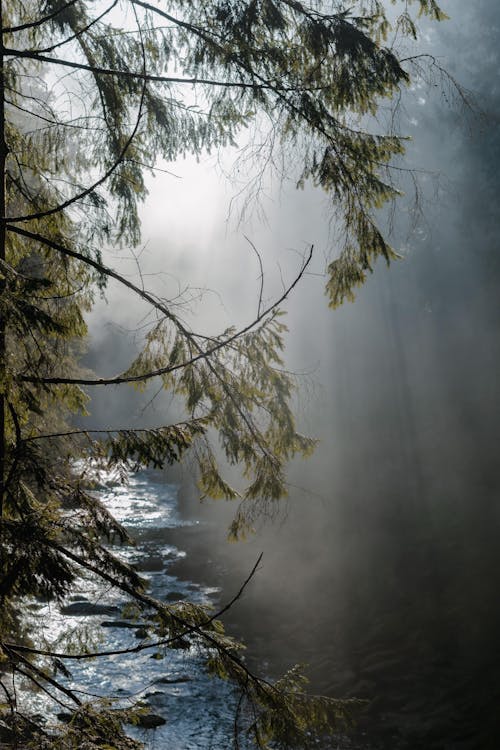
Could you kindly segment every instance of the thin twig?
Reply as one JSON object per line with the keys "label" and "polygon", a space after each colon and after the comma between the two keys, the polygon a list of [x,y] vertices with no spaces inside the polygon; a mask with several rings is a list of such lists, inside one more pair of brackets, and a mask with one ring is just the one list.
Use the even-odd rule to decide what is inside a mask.
{"label": "thin twig", "polygon": [[259,282],[260,280],[259,298],[257,312],[257,317],[260,316],[263,297],[264,279],[264,274],[262,261],[261,256],[255,245],[249,238],[247,235],[243,235],[255,253],[257,257],[259,265],[260,271]]}

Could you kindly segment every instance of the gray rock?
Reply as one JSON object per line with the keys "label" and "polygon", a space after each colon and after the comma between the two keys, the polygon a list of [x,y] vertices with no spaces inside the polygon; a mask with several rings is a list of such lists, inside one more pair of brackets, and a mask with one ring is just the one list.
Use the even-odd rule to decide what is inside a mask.
{"label": "gray rock", "polygon": [[181,601],[186,599],[187,595],[181,592],[176,591],[172,591],[167,594],[165,598],[166,601]]}
{"label": "gray rock", "polygon": [[80,601],[68,605],[61,608],[61,613],[65,615],[81,616],[114,614],[120,611],[118,607],[110,605],[93,604],[92,602]]}
{"label": "gray rock", "polygon": [[177,638],[169,644],[169,647],[173,649],[189,649],[191,645],[190,641],[184,638],[180,637],[178,638]]}
{"label": "gray rock", "polygon": [[163,557],[157,555],[153,555],[138,562],[135,566],[138,571],[143,572],[155,572],[163,570],[165,561],[164,561]]}
{"label": "gray rock", "polygon": [[147,729],[152,729],[167,724],[166,719],[159,715],[152,713],[140,715],[137,722],[138,726]]}
{"label": "gray rock", "polygon": [[58,720],[64,723],[68,723],[72,720],[73,714],[68,712],[60,712],[56,715]]}
{"label": "gray rock", "polygon": [[171,677],[167,676],[159,678],[160,679],[155,680],[155,684],[177,684],[184,683],[192,681],[193,678],[187,675],[183,675],[176,677]]}

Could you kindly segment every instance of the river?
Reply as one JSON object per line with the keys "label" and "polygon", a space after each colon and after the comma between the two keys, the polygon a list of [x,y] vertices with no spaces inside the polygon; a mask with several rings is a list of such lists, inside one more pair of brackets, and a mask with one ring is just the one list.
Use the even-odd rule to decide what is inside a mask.
{"label": "river", "polygon": [[[114,697],[121,706],[139,699],[144,700],[154,714],[164,717],[168,722],[154,730],[130,729],[132,733],[144,740],[147,747],[195,750],[230,747],[234,716],[235,695],[230,685],[206,674],[203,656],[193,649],[170,649],[164,654],[153,648],[134,654],[115,656],[80,662],[71,667],[71,686],[84,697]],[[172,563],[184,557],[186,552],[165,540],[169,534],[196,533],[196,522],[184,520],[180,516],[177,501],[177,486],[166,483],[162,472],[143,471],[130,476],[127,484],[120,484],[109,477],[105,479],[99,493],[104,503],[137,541],[137,546],[119,552],[130,562],[135,564],[150,581],[151,593],[160,600],[177,601],[186,599],[206,605],[215,604],[219,598],[219,588],[179,578],[168,571]],[[31,603],[32,629],[39,637],[77,643],[83,633],[89,643],[101,650],[121,649],[136,645],[141,641],[139,629],[112,626],[122,620],[121,609],[125,603],[121,592],[109,589],[93,579],[80,579],[78,591],[60,606]],[[43,695],[29,693],[25,696],[30,712],[46,713],[47,705]]]}
{"label": "river", "polygon": [[[295,541],[295,566],[287,577],[278,577],[271,547],[278,533],[287,538],[287,522],[242,546],[221,543],[220,519],[213,505],[207,513],[178,494],[180,488],[159,471],[141,471],[122,483],[105,476],[98,492],[105,505],[137,540],[137,546],[119,551],[149,579],[152,594],[163,602],[188,600],[219,608],[238,590],[260,546],[266,549],[261,569],[225,620],[229,630],[249,643],[248,664],[271,679],[298,661],[307,661],[313,690],[337,697],[360,697],[368,700],[367,709],[357,717],[357,725],[352,735],[337,734],[326,740],[325,748],[368,750],[476,750],[496,747],[495,671],[500,662],[493,620],[488,627],[488,577],[478,586],[478,551],[470,561],[470,580],[463,570],[455,584],[464,554],[451,533],[448,539],[441,537],[442,549],[437,559],[435,540],[425,539],[422,527],[411,533],[412,545],[400,543],[406,533],[402,518],[385,521],[383,533],[370,526],[369,534],[353,533],[352,523],[345,519],[336,531],[337,556],[335,566],[325,566],[319,553],[324,535],[304,524],[302,528],[319,555],[314,561],[315,585],[305,586],[297,571],[303,566],[304,542],[297,537],[297,518],[289,518]],[[79,662],[72,669],[71,685],[85,697],[114,697],[121,706],[141,698],[151,712],[167,721],[154,730],[130,729],[150,748],[201,750],[232,748],[236,695],[232,686],[206,673],[203,656],[194,646],[188,649],[147,649],[139,653]],[[110,650],[136,646],[145,635],[135,628],[121,626],[123,595],[89,578],[80,580],[79,589],[59,607],[36,602],[30,604],[33,631],[64,648],[85,636],[93,649]],[[28,712],[48,714],[44,694],[26,694]],[[390,538],[398,530],[398,542]]]}

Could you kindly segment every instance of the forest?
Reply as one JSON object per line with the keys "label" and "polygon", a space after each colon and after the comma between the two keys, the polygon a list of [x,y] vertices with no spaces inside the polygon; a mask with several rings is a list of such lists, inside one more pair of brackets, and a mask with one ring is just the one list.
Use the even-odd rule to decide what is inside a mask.
{"label": "forest", "polygon": [[[262,558],[253,563],[216,611],[199,598],[168,601],[157,596],[131,553],[138,540],[101,493],[110,476],[119,487],[145,469],[176,473],[178,464],[187,466],[200,497],[231,501],[230,540],[246,539],[262,521],[272,522],[289,493],[289,466],[299,457],[310,458],[318,445],[314,435],[305,434],[295,408],[302,381],[287,365],[286,347],[295,332],[286,325],[285,306],[317,266],[315,244],[302,246],[279,288],[269,297],[266,285],[266,257],[250,238],[249,251],[259,270],[251,316],[214,331],[190,313],[192,290],[164,297],[141,271],[141,210],[157,170],[174,173],[181,159],[231,152],[244,187],[245,206],[259,201],[269,178],[323,194],[333,229],[328,258],[322,269],[326,304],[333,310],[354,300],[379,263],[397,267],[402,254],[391,242],[385,211],[397,212],[403,191],[416,184],[415,213],[419,212],[418,171],[406,162],[407,139],[399,106],[401,96],[417,96],[421,85],[439,86],[468,109],[469,95],[435,57],[423,51],[422,30],[448,18],[435,0],[331,2],[284,0],[194,1],[4,0],[1,7],[2,91],[0,117],[0,481],[0,741],[8,747],[114,749],[143,747],[144,733],[162,721],[143,701],[85,694],[74,682],[72,668],[91,661],[98,676],[102,661],[145,654],[166,662],[191,649],[212,679],[229,684],[234,722],[226,747],[290,748],[331,746],[332,737],[347,730],[366,696],[314,694],[300,666],[292,666],[276,679],[259,672],[223,620],[253,581]],[[85,363],[89,317],[113,284],[148,312],[131,360],[108,375],[109,361]],[[33,612],[39,604],[71,613],[83,583],[119,593],[120,622],[137,636],[120,646],[103,647],[83,626],[67,634],[34,627]],[[102,397],[131,386],[141,393],[152,389],[171,402],[171,419],[160,424],[102,424],[95,409],[94,391]],[[111,251],[138,257],[135,276],[110,263]],[[22,695],[39,695],[44,713],[26,710]],[[166,249],[164,272],[176,274]],[[196,205],[186,222],[196,222]]]}

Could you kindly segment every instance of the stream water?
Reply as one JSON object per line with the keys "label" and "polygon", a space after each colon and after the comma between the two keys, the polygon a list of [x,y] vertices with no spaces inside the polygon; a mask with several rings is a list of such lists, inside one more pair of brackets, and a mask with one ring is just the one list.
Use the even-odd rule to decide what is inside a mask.
{"label": "stream water", "polygon": [[[169,649],[165,655],[153,648],[137,653],[78,662],[71,665],[71,686],[85,698],[114,696],[122,706],[142,698],[153,713],[166,719],[166,724],[153,730],[131,729],[130,733],[140,737],[148,747],[194,750],[231,747],[236,699],[232,687],[223,681],[209,676],[205,670],[203,656],[194,647],[187,649]],[[179,578],[169,573],[169,567],[186,555],[178,546],[164,541],[168,532],[195,532],[196,522],[182,520],[177,505],[177,487],[166,483],[163,473],[151,471],[130,475],[128,484],[122,485],[107,479],[99,493],[106,506],[137,540],[137,546],[120,553],[136,565],[150,581],[151,593],[162,601],[188,600],[210,606],[218,597],[219,589]],[[99,581],[81,578],[78,593],[72,596],[59,608],[38,603],[31,604],[32,626],[39,638],[68,644],[68,640],[77,643],[84,633],[89,643],[101,650],[121,649],[135,646],[142,641],[138,628],[123,627],[121,608],[125,603],[120,591],[106,589]],[[27,694],[29,711],[44,714],[48,708],[43,694]],[[60,705],[56,711],[64,713]]]}
{"label": "stream water", "polygon": [[[401,521],[377,535],[373,527],[353,535],[349,522],[337,519],[335,560],[312,559],[306,584],[297,571],[306,569],[304,550],[321,550],[321,531],[304,523],[302,540],[293,531],[295,568],[278,577],[280,566],[273,558],[276,530],[271,528],[263,568],[226,620],[229,631],[249,642],[249,665],[272,679],[297,661],[307,661],[314,691],[338,697],[360,697],[369,700],[368,710],[357,718],[357,730],[348,736],[341,734],[326,740],[325,748],[339,750],[490,750],[498,747],[497,678],[500,665],[491,564],[496,532],[491,526],[491,539],[476,553],[472,546],[469,560],[452,536],[428,539],[423,533],[406,535]],[[215,527],[199,509],[193,514],[178,498],[178,485],[169,484],[162,472],[144,471],[130,475],[128,485],[104,478],[99,494],[108,508],[137,541],[137,546],[119,551],[149,579],[152,594],[162,601],[191,601],[219,607],[237,591],[254,558],[255,548],[225,547],[214,536]],[[85,697],[114,697],[121,706],[140,699],[167,723],[153,730],[131,729],[150,748],[185,750],[233,749],[234,715],[238,697],[230,684],[207,675],[203,655],[195,647],[169,650],[162,654],[153,648],[137,653],[78,662],[72,668],[71,685]],[[110,650],[136,646],[144,636],[136,627],[123,627],[123,595],[93,579],[82,578],[78,590],[59,607],[38,602],[30,603],[33,632],[66,650],[70,641],[78,646],[83,634],[93,649]],[[44,694],[25,693],[27,713],[48,713]],[[415,529],[416,519],[409,519],[407,524]],[[65,708],[57,706],[52,717]]]}

